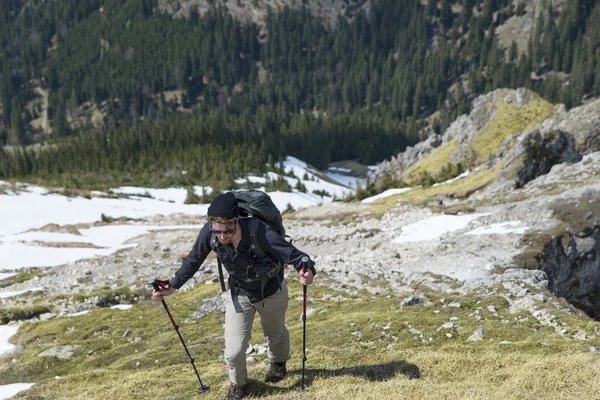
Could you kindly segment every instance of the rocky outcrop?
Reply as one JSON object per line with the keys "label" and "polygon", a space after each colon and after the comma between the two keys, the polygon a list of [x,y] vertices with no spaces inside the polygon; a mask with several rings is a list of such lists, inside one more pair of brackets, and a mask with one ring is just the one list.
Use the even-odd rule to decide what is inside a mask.
{"label": "rocky outcrop", "polygon": [[502,160],[502,172],[499,179],[487,188],[488,193],[497,192],[507,192],[515,188],[522,187],[529,182],[548,173],[556,165],[564,163],[578,163],[583,156],[597,152],[600,147],[600,100],[596,100],[565,113],[564,106],[558,106],[556,117],[545,120],[539,128],[520,136],[506,140],[500,148],[496,156],[496,160]]}
{"label": "rocky outcrop", "polygon": [[440,135],[434,133],[425,140],[416,144],[417,145],[407,147],[403,153],[399,153],[395,158],[393,155],[390,161],[384,161],[379,164],[374,174],[375,180],[385,175],[389,175],[396,180],[401,180],[403,172],[418,161],[428,156],[432,151],[443,143],[441,135]]}
{"label": "rocky outcrop", "polygon": [[578,107],[572,109],[567,112],[559,113],[555,118],[546,120],[542,125],[542,133],[554,131],[560,131],[574,138],[576,147],[575,148],[578,153],[584,155],[600,150],[600,98]]}
{"label": "rocky outcrop", "polygon": [[542,132],[538,129],[520,136],[516,140],[517,144],[509,149],[505,156],[502,149],[498,154],[499,159],[504,159],[499,180],[492,185],[497,187],[504,185],[509,188],[521,188],[527,183],[550,172],[551,168],[555,165],[567,162],[574,163],[581,161],[582,157],[575,149],[575,138],[561,131],[554,131]]}
{"label": "rocky outcrop", "polygon": [[600,225],[596,224],[589,234],[583,233],[582,237],[568,232],[563,236],[554,237],[544,250],[544,262],[539,266],[548,276],[550,290],[556,295],[564,298],[577,307],[596,319],[600,318]]}
{"label": "rocky outcrop", "polygon": [[[600,100],[595,100],[567,112],[562,104],[552,109],[535,94],[525,89],[510,90],[500,89],[478,97],[473,102],[471,112],[457,118],[441,136],[433,134],[426,140],[387,161],[380,164],[375,173],[375,180],[386,175],[409,184],[419,184],[419,180],[415,178],[412,166],[431,155],[434,159],[423,171],[438,181],[449,178],[426,168],[441,168],[448,163],[462,167],[453,169],[457,172],[475,167],[474,161],[483,162],[482,166],[486,168],[496,167],[497,178],[485,188],[485,195],[508,193],[516,188],[522,188],[529,182],[550,172],[554,166],[566,163],[578,163],[585,155],[597,152],[600,147]],[[487,161],[478,143],[493,141],[498,134],[506,138],[499,146],[496,155],[492,153]],[[519,131],[518,127],[524,128],[532,118],[540,120],[538,126],[532,125],[527,132]],[[440,159],[439,152],[432,155],[433,150],[452,142],[452,146],[440,151],[446,155]],[[505,125],[515,133],[500,132]],[[553,116],[544,120],[538,118],[544,115]],[[421,169],[422,162],[417,167]]]}
{"label": "rocky outcrop", "polygon": [[189,18],[191,10],[195,10],[201,15],[216,7],[223,7],[235,18],[243,23],[251,22],[259,24],[263,24],[269,9],[274,10],[280,10],[284,7],[298,7],[305,6],[316,17],[320,17],[334,25],[340,16],[350,17],[361,11],[368,12],[372,0],[312,0],[308,2],[287,0],[263,0],[259,1],[243,0],[232,1],[222,0],[159,0],[157,6],[158,11],[172,15],[176,18]]}
{"label": "rocky outcrop", "polygon": [[[566,190],[561,197],[553,201],[548,207],[554,212],[554,219],[561,221],[561,225],[546,234],[550,237],[542,241],[545,243],[538,268],[546,272],[550,290],[556,295],[562,297],[594,318],[600,318],[600,203],[599,199],[600,188],[594,187],[589,187],[582,191],[574,190]],[[581,169],[586,166],[580,165],[587,161],[588,168],[593,175],[595,171],[591,166],[590,160],[592,156],[586,156],[583,162],[571,169]]]}
{"label": "rocky outcrop", "polygon": [[[491,140],[481,136],[490,136],[505,135],[505,132],[485,132],[485,127],[489,130],[502,129],[504,124],[502,118],[506,119],[506,113],[514,113],[516,117],[523,108],[532,103],[539,100],[539,96],[524,88],[520,88],[516,90],[498,89],[487,94],[479,96],[473,101],[470,113],[459,116],[446,130],[442,136],[433,133],[424,141],[407,149],[389,161],[385,161],[379,164],[374,174],[375,180],[387,174],[397,180],[411,180],[405,173],[410,167],[428,156],[438,147],[453,142],[455,146],[447,159],[438,160],[437,164],[441,163],[475,167],[477,157],[487,156],[483,153],[478,155],[474,153],[481,153],[476,144],[478,140],[483,141]],[[519,135],[524,133],[519,129],[526,127],[528,118],[538,118],[543,112],[527,110],[525,118],[518,118],[523,120],[509,126],[505,129],[516,130],[514,134]],[[514,140],[505,143],[504,147],[514,145]],[[495,120],[497,126],[492,126]],[[506,147],[503,152],[507,152]]]}

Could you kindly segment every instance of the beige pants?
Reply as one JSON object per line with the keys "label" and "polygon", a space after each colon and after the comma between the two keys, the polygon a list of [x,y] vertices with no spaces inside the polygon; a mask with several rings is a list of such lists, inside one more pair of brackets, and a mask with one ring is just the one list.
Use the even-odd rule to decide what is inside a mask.
{"label": "beige pants", "polygon": [[290,346],[289,333],[285,325],[285,315],[288,305],[288,296],[287,283],[284,279],[281,285],[281,290],[259,302],[252,304],[246,296],[240,295],[238,299],[243,311],[242,313],[236,313],[229,291],[226,297],[225,332],[225,351],[224,356],[231,382],[241,387],[245,386],[247,382],[246,351],[249,345],[255,312],[259,313],[262,327],[268,346],[268,357],[270,362],[284,362],[290,359]]}

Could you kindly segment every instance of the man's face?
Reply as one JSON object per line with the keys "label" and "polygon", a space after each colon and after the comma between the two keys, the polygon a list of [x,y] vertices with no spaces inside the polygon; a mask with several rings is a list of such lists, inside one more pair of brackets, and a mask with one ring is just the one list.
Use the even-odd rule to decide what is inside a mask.
{"label": "man's face", "polygon": [[219,223],[215,222],[211,223],[211,230],[217,237],[221,244],[230,244],[236,232],[237,228],[237,220],[234,221],[229,223]]}

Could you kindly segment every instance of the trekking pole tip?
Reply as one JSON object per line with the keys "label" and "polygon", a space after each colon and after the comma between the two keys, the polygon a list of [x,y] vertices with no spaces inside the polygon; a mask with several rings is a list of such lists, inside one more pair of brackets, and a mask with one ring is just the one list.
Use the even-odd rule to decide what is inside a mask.
{"label": "trekking pole tip", "polygon": [[208,392],[210,388],[210,386],[206,385],[202,386],[199,386],[198,390],[198,394],[203,394]]}

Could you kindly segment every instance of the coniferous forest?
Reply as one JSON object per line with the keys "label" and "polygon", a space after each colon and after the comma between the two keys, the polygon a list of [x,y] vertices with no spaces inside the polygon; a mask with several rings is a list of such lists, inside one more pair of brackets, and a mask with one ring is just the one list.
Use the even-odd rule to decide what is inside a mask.
{"label": "coniferous forest", "polygon": [[[208,183],[221,188],[243,173],[264,171],[266,164],[290,154],[323,169],[330,162],[349,159],[371,164],[389,157],[420,140],[419,131],[428,124],[439,133],[457,116],[468,111],[473,97],[500,87],[528,87],[551,101],[573,107],[600,93],[600,23],[600,8],[594,0],[567,0],[557,8],[543,0],[526,48],[501,48],[495,32],[509,17],[526,13],[524,2],[509,0],[372,0],[367,13],[360,7],[332,22],[316,18],[303,6],[268,11],[263,25],[237,21],[217,2],[202,15],[194,9],[187,18],[176,18],[160,10],[160,0],[7,0],[0,2],[0,179],[42,179],[67,185],[127,183],[158,185]],[[47,94],[47,117],[52,133],[47,135],[30,124],[45,111],[35,100],[41,90]],[[93,109],[101,116],[99,127],[80,122],[83,109]]]}

